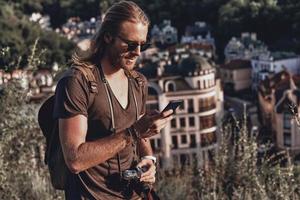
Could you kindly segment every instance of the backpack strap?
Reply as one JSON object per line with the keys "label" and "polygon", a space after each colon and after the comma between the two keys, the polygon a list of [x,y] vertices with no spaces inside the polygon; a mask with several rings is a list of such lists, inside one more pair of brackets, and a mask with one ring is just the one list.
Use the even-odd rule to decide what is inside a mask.
{"label": "backpack strap", "polygon": [[[131,80],[136,82],[138,85],[140,89],[142,96],[142,98],[145,98],[145,94],[144,92],[146,85],[146,83],[142,76],[136,71],[134,70],[130,70],[132,71],[125,71],[125,73],[126,73],[128,77],[130,77]],[[138,114],[137,119],[138,119],[140,115],[138,111],[137,113]],[[136,102],[137,102],[136,99],[135,94],[134,97]],[[138,107],[137,104],[136,107]]]}
{"label": "backpack strap", "polygon": [[96,79],[92,71],[93,68],[86,67],[74,65],[73,66],[72,64],[71,69],[79,70],[84,76],[88,82],[88,83],[90,94],[89,102],[88,107],[89,107],[93,104],[94,100],[96,94],[98,94],[98,90],[97,83]]}
{"label": "backpack strap", "polygon": [[89,84],[89,88],[91,92],[92,93],[96,93],[96,94],[98,93],[98,89],[96,80],[94,75],[92,71],[92,68],[79,66],[72,65],[71,67],[72,69],[76,69],[80,71],[85,77]]}
{"label": "backpack strap", "polygon": [[137,83],[141,88],[144,88],[145,86],[146,85],[144,80],[138,72],[134,70],[130,71],[131,72],[127,71],[127,75],[129,72],[129,76],[130,74],[131,76]]}

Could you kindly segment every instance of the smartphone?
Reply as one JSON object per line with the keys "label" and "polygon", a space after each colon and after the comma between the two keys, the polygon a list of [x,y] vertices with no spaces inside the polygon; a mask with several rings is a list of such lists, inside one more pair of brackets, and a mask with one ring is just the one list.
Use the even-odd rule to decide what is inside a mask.
{"label": "smartphone", "polygon": [[175,112],[175,111],[179,106],[183,104],[183,100],[172,100],[172,102],[171,100],[165,108],[164,108],[162,112],[172,109],[174,114]]}

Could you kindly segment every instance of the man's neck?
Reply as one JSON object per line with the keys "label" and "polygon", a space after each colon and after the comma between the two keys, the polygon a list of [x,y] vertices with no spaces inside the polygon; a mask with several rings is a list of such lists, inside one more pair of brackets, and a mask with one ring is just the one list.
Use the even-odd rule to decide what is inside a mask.
{"label": "man's neck", "polygon": [[119,66],[113,66],[111,62],[109,61],[110,60],[109,59],[105,58],[105,57],[101,59],[101,65],[103,72],[106,77],[106,78],[110,79],[119,78],[125,77],[124,69]]}

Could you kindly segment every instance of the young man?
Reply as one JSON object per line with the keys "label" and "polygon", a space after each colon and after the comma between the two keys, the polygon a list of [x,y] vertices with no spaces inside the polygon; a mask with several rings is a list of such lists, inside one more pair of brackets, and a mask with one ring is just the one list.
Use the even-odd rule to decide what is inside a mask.
{"label": "young man", "polygon": [[[132,71],[139,55],[148,45],[146,41],[149,23],[147,16],[135,3],[128,1],[122,1],[113,5],[107,12],[99,30],[91,41],[88,51],[83,54],[75,54],[73,58],[74,65],[82,67],[89,67],[96,79],[98,93],[94,97],[93,102],[90,104],[91,95],[89,83],[80,70],[73,70],[72,74],[61,79],[57,85],[54,117],[59,118],[59,131],[62,148],[66,164],[72,173],[68,178],[65,191],[66,199],[99,199],[103,200],[120,199],[140,199],[137,191],[134,186],[127,182],[124,182],[121,174],[124,170],[131,169],[137,166],[144,167],[147,171],[142,174],[140,181],[151,184],[155,182],[155,159],[152,155],[150,143],[148,138],[159,133],[171,118],[172,110],[161,113],[156,111],[149,114],[145,114],[145,108],[147,87],[141,87],[136,81],[132,81]],[[142,83],[146,83],[145,77],[138,73]],[[138,161],[135,157],[137,150],[142,159]],[[115,131],[111,129],[114,121]]]}

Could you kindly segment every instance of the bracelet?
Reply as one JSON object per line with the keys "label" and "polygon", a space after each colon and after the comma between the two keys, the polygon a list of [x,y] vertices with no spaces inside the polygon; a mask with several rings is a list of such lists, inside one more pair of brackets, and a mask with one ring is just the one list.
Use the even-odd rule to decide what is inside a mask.
{"label": "bracelet", "polygon": [[132,143],[130,142],[134,139],[133,138],[128,128],[125,130],[125,134],[124,139],[126,140],[126,144]]}
{"label": "bracelet", "polygon": [[147,159],[152,160],[154,164],[156,164],[157,158],[155,156],[147,155],[149,156],[144,156],[140,159],[142,160]]}
{"label": "bracelet", "polygon": [[137,141],[138,139],[142,139],[141,138],[138,132],[134,127],[135,126],[130,126],[132,127],[127,128],[128,131],[134,140]]}

